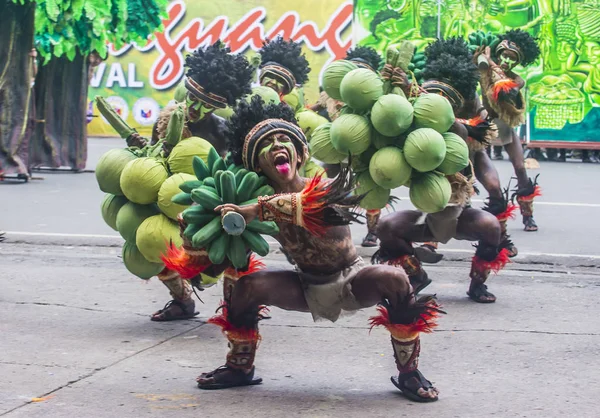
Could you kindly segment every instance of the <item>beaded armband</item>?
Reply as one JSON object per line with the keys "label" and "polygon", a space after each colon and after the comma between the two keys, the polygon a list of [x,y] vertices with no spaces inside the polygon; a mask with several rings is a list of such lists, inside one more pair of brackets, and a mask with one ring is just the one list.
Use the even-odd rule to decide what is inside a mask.
{"label": "beaded armband", "polygon": [[303,219],[303,214],[301,197],[301,193],[287,193],[285,194],[279,194],[268,196],[264,196],[258,197],[259,213],[259,219],[262,221],[270,221],[290,223],[295,225],[302,226],[304,225]]}

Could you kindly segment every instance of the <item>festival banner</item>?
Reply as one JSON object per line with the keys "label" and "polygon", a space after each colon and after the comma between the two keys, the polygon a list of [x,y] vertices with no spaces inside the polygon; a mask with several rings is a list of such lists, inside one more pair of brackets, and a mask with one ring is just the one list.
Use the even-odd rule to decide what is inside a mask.
{"label": "festival banner", "polygon": [[90,120],[88,131],[89,136],[117,136],[113,130],[94,107],[93,98],[98,95],[105,97],[129,124],[144,135],[150,135],[152,126],[160,110],[172,100],[174,89],[183,77],[185,56],[197,48],[221,40],[236,53],[254,54],[262,45],[263,40],[281,36],[301,42],[312,69],[309,81],[304,88],[308,103],[316,102],[319,92],[320,73],[325,65],[333,60],[343,58],[352,43],[352,2],[341,0],[305,0],[296,4],[274,0],[221,0],[212,2],[187,0],[175,0],[168,5],[168,17],[164,22],[164,30],[145,46],[129,45],[119,50],[110,50],[109,58],[95,69],[88,93]]}
{"label": "festival banner", "polygon": [[528,31],[538,39],[542,55],[538,61],[520,72],[527,82],[526,92],[529,114],[528,133],[533,146],[566,147],[600,147],[600,0],[468,0],[448,0],[441,2],[434,0],[355,0],[353,35],[356,43],[373,47],[383,53],[389,45],[404,40],[412,40],[421,50],[438,36],[445,38],[456,36],[465,37],[477,30],[499,34],[517,28]]}

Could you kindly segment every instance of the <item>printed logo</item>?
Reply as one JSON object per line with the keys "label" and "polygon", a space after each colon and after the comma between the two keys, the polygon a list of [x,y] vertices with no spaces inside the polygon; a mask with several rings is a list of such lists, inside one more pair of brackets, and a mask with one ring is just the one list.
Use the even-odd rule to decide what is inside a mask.
{"label": "printed logo", "polygon": [[154,99],[147,97],[143,97],[136,101],[133,107],[133,116],[136,122],[142,126],[152,126],[156,121],[160,112],[160,108],[158,104]]}
{"label": "printed logo", "polygon": [[[129,108],[126,101],[122,97],[118,96],[110,96],[106,98],[106,102],[111,105],[111,106],[115,111],[122,119],[126,121],[128,117],[129,113]],[[102,116],[103,121],[108,125],[108,121]]]}

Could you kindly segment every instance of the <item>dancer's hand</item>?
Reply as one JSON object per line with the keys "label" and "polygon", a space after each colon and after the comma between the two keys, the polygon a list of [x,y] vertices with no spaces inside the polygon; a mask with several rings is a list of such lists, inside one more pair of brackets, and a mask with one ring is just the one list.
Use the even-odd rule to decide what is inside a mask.
{"label": "dancer's hand", "polygon": [[225,204],[217,206],[214,210],[217,212],[220,212],[222,217],[229,212],[236,212],[242,215],[247,223],[251,222],[253,220],[258,217],[259,211],[259,205],[257,203],[249,205],[240,206],[233,204]]}

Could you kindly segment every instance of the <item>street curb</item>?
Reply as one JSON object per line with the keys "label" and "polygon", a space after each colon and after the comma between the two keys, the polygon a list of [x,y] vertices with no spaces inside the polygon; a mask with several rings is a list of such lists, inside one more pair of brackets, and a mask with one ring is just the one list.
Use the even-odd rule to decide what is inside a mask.
{"label": "street curb", "polygon": [[[17,233],[6,232],[3,244],[19,244],[51,246],[88,247],[121,247],[124,242],[121,236],[73,234],[51,234]],[[567,255],[523,254],[511,259],[512,264],[533,265],[539,265],[593,268],[600,268],[600,257],[586,257]],[[470,262],[473,256],[473,251],[452,249],[445,252],[442,248],[441,252],[444,256],[443,261],[454,262]],[[369,248],[361,247],[359,243],[355,243],[358,255],[369,261],[378,247]],[[275,254],[281,254],[280,245],[271,238],[267,237],[271,252]]]}

